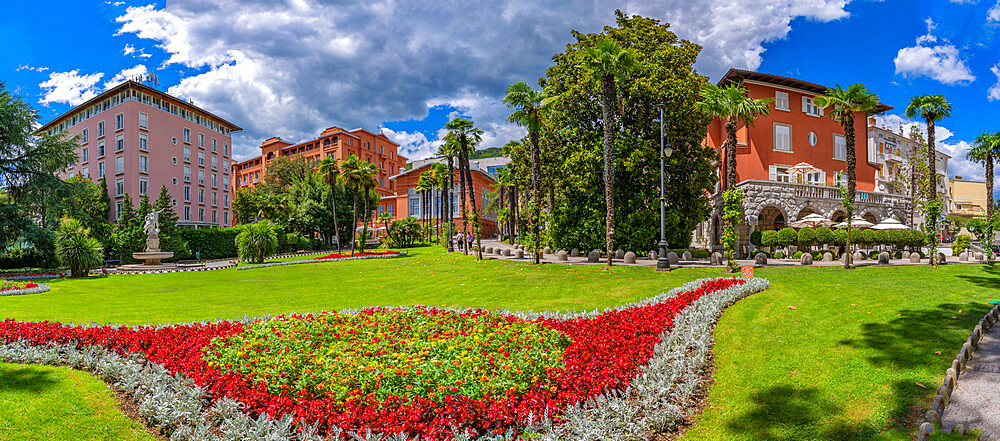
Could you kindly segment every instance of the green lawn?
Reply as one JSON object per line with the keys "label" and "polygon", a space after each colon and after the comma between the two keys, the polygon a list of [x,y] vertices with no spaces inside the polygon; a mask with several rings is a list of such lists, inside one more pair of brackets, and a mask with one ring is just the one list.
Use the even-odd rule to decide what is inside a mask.
{"label": "green lawn", "polygon": [[[1000,271],[987,271],[977,265],[949,265],[936,270],[925,267],[870,267],[847,271],[837,268],[758,268],[757,275],[771,279],[773,288],[748,298],[726,311],[717,331],[715,384],[709,394],[710,404],[682,440],[906,440],[915,433],[913,422],[929,402],[950,361],[986,309],[985,301],[1000,297]],[[236,270],[52,281],[53,291],[41,295],[0,298],[0,317],[85,323],[161,323],[376,305],[423,304],[441,306],[474,306],[528,310],[591,309],[648,297],[692,279],[722,274],[717,270],[680,269],[665,275],[645,268],[543,265],[498,261],[477,262],[463,255],[446,255],[437,248],[416,248],[405,258],[297,265],[242,271]],[[71,384],[57,383],[52,388],[77,397]],[[24,407],[0,403],[0,415]],[[23,367],[29,373],[49,368]],[[0,424],[0,440],[8,435]],[[94,418],[80,415],[81,424]]]}

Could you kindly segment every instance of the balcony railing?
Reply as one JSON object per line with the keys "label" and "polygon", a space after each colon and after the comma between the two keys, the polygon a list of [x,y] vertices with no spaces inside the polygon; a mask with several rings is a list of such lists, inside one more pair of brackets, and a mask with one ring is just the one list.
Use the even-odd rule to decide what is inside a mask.
{"label": "balcony railing", "polygon": [[[839,187],[834,187],[822,185],[803,184],[764,180],[746,180],[737,185],[743,187],[753,185],[769,186],[790,189],[796,198],[801,198],[819,200],[833,200],[837,201],[841,200],[841,195]],[[866,191],[856,191],[856,201],[865,204],[886,204],[885,195]]]}

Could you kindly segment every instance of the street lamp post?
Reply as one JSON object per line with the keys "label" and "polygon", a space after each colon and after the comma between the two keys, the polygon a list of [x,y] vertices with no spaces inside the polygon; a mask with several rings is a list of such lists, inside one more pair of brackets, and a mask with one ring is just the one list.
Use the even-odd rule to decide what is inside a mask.
{"label": "street lamp post", "polygon": [[670,263],[666,255],[667,242],[665,236],[665,186],[664,182],[665,168],[665,158],[670,156],[673,152],[664,129],[664,122],[663,109],[661,106],[660,111],[661,146],[660,151],[660,232],[659,250],[656,269],[659,271],[670,271]]}

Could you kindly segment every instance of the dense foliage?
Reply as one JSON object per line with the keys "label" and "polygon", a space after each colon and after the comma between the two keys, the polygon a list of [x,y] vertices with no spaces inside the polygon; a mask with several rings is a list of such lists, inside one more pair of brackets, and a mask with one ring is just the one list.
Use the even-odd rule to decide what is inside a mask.
{"label": "dense foliage", "polygon": [[265,258],[277,252],[278,248],[278,234],[275,224],[267,220],[262,220],[257,222],[241,226],[235,240],[238,256],[241,261],[259,264],[263,262]]}
{"label": "dense foliage", "polygon": [[81,222],[74,219],[66,218],[61,221],[56,233],[56,252],[61,263],[70,268],[71,277],[86,277],[91,269],[99,267],[103,259],[103,246],[96,238],[90,237],[88,229],[84,228]]}

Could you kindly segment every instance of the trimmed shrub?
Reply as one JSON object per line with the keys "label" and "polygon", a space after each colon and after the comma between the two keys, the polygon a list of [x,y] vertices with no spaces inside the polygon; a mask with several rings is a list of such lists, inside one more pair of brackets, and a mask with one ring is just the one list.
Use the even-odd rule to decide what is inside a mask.
{"label": "trimmed shrub", "polygon": [[778,231],[778,240],[777,246],[786,246],[793,245],[797,243],[798,237],[798,232],[794,229],[790,227],[786,227]]}
{"label": "trimmed shrub", "polygon": [[875,250],[871,251],[867,254],[867,257],[873,260],[877,260],[880,253],[879,251],[873,251]]}
{"label": "trimmed shrub", "polygon": [[895,251],[893,255],[895,259],[902,259],[902,251]]}
{"label": "trimmed shrub", "polygon": [[799,259],[802,257],[803,253],[802,251],[796,251],[793,255],[792,257],[795,259]]}
{"label": "trimmed shrub", "polygon": [[960,234],[955,237],[952,245],[953,255],[958,255],[971,247],[971,236],[964,234]]}
{"label": "trimmed shrub", "polygon": [[764,245],[762,241],[762,230],[754,230],[750,235],[749,239],[751,244],[755,246],[759,247]]}
{"label": "trimmed shrub", "polygon": [[847,229],[838,229],[833,231],[834,240],[833,244],[840,246],[846,245],[847,239]]}
{"label": "trimmed shrub", "polygon": [[182,239],[186,241],[190,250],[192,256],[208,260],[217,259],[234,258],[238,256],[235,239],[241,230],[240,227],[214,229],[210,228],[198,229],[181,229],[177,230]]}
{"label": "trimmed shrub", "polygon": [[815,229],[815,242],[820,245],[830,245],[835,244],[835,236],[833,231],[828,227],[819,227]]}
{"label": "trimmed shrub", "polygon": [[774,254],[774,258],[777,259],[781,259],[785,258],[785,253],[781,251],[776,251]]}
{"label": "trimmed shrub", "polygon": [[812,253],[812,258],[813,256],[814,261],[818,261],[822,260],[823,254],[823,253],[819,251],[816,251]]}
{"label": "trimmed shrub", "polygon": [[777,241],[777,231],[771,230],[766,230],[762,232],[761,243],[762,241],[762,246],[769,247],[773,247],[778,246]]}
{"label": "trimmed shrub", "polygon": [[801,245],[805,247],[811,247],[816,240],[816,232],[812,228],[806,227],[799,230],[797,234],[797,242]]}

